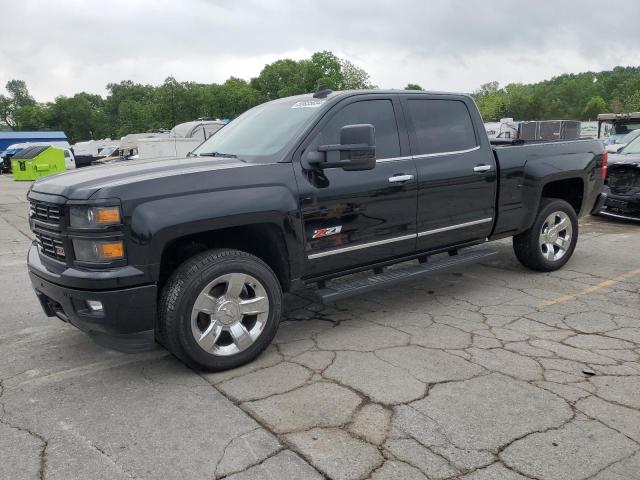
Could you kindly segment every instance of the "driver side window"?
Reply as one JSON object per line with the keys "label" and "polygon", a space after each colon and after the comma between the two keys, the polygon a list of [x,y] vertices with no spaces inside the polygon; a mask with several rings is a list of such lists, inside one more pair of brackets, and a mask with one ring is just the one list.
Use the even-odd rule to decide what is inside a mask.
{"label": "driver side window", "polygon": [[392,101],[385,99],[378,100],[364,100],[348,104],[336,113],[323,128],[313,143],[319,145],[340,144],[340,131],[343,126],[357,124],[371,124],[375,127],[376,159],[382,159],[400,156],[400,144],[398,130]]}

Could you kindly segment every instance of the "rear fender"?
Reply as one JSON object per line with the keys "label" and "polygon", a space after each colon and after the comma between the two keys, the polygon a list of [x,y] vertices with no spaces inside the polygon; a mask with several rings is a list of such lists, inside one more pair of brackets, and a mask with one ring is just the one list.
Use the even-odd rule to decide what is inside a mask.
{"label": "rear fender", "polygon": [[543,191],[546,185],[560,180],[577,179],[582,180],[585,195],[579,215],[586,213],[590,209],[585,207],[594,203],[600,189],[598,184],[602,182],[597,172],[596,161],[600,155],[593,152],[567,153],[559,152],[555,155],[551,155],[537,161],[528,161],[525,165],[523,188],[523,214],[519,232],[524,231],[531,227],[539,209]]}

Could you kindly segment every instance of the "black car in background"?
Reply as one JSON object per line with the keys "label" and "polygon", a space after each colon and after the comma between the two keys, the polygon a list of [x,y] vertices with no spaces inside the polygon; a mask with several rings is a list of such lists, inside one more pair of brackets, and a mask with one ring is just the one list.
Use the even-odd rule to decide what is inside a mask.
{"label": "black car in background", "polygon": [[628,220],[640,221],[640,137],[636,139],[627,145],[618,153],[609,155],[607,178],[603,190],[603,199],[602,206],[598,211],[598,215]]}

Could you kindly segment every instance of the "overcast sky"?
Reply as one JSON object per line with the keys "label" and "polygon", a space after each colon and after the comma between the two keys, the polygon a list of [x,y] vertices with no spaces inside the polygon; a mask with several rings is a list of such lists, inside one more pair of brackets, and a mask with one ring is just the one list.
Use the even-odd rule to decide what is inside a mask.
{"label": "overcast sky", "polygon": [[640,65],[640,1],[614,2],[584,0],[486,1],[472,0],[337,0],[252,0],[99,0],[0,0],[2,35],[0,42],[0,87],[11,79],[24,79],[38,101],[52,100],[57,95],[71,95],[80,91],[105,94],[105,84],[126,79],[159,85],[170,74],[180,81],[221,82],[231,75],[247,79],[257,75],[265,64],[284,57],[302,59],[319,50],[330,50],[368,71],[374,84],[384,88],[401,88],[411,81],[428,89],[470,92],[486,81],[533,83],[565,72],[598,71],[618,65]]}

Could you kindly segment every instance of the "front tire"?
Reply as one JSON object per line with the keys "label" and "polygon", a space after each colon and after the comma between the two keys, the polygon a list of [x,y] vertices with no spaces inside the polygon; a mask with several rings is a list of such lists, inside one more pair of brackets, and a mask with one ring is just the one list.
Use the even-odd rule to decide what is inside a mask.
{"label": "front tire", "polygon": [[280,284],[275,274],[267,264],[253,255],[237,250],[217,249],[201,253],[184,262],[171,276],[161,294],[158,316],[158,333],[166,347],[177,357],[194,368],[217,371],[234,368],[249,362],[266,349],[276,333],[281,316],[282,294]]}
{"label": "front tire", "polygon": [[517,258],[524,266],[533,270],[546,272],[558,270],[567,263],[574,251],[578,236],[578,221],[576,213],[569,203],[561,199],[543,198],[538,214],[531,228],[524,232],[513,237],[513,247]]}

